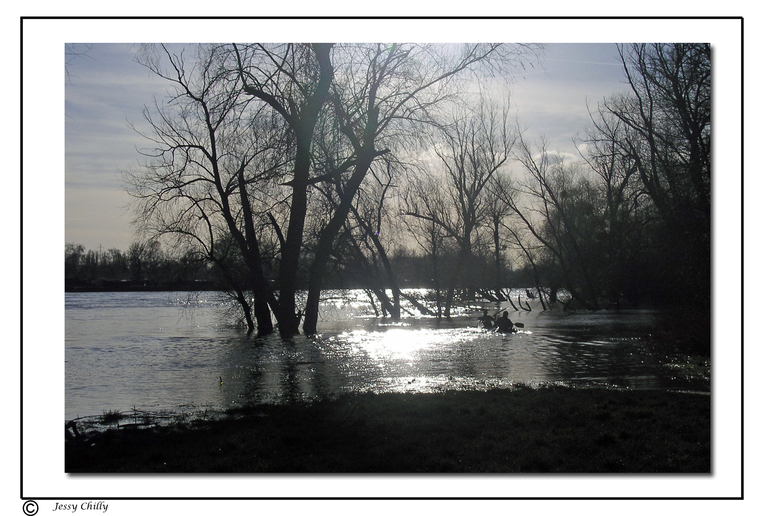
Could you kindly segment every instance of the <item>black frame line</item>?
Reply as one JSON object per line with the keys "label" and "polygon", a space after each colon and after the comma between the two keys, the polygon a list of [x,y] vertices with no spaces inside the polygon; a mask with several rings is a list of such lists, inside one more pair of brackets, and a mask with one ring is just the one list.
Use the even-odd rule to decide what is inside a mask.
{"label": "black frame line", "polygon": [[[23,268],[24,258],[23,236],[24,138],[24,77],[23,73],[24,39],[24,20],[31,20],[244,20],[434,20],[605,20],[739,20],[741,33],[741,72],[744,71],[744,16],[442,16],[20,16],[20,211],[20,418],[20,500],[96,500],[159,501],[163,500],[230,501],[322,500],[326,501],[359,500],[371,501],[376,500],[475,500],[479,501],[506,500],[580,500],[584,501],[613,500],[744,500],[744,382],[741,381],[741,488],[739,497],[599,497],[408,497],[404,496],[354,497],[106,497],[84,498],[24,495],[24,455],[23,451],[24,427],[23,411],[24,319],[24,302]],[[741,73],[741,123],[744,116],[744,74]],[[744,234],[743,219],[741,218],[741,259],[744,252]],[[744,317],[744,295],[741,304],[741,324]],[[744,123],[741,138],[741,150],[744,149]],[[741,151],[741,171],[744,171],[744,153]],[[741,343],[744,343],[744,325],[741,325]],[[741,261],[741,280],[744,278],[744,265]],[[741,361],[741,373],[744,378],[744,360]],[[744,344],[741,349],[741,360],[744,356]],[[743,182],[744,173],[741,173],[741,187]],[[744,189],[740,196],[743,201]],[[745,216],[741,207],[741,217]],[[741,281],[741,290],[745,284]],[[116,478],[125,478],[123,474]]]}

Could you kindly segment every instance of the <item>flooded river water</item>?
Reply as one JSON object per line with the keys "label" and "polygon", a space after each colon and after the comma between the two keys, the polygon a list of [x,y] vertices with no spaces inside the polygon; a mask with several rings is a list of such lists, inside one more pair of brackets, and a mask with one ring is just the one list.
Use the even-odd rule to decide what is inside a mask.
{"label": "flooded river water", "polygon": [[524,330],[513,334],[498,334],[482,330],[477,324],[482,304],[461,308],[453,318],[407,317],[397,322],[376,318],[359,291],[331,293],[323,308],[317,335],[284,340],[275,335],[259,338],[224,323],[224,304],[217,293],[200,293],[195,297],[183,292],[137,293],[67,293],[65,297],[65,419],[134,409],[152,411],[184,411],[221,410],[253,402],[279,403],[333,397],[349,392],[436,392],[448,389],[487,389],[526,385],[562,384],[567,386],[646,389],[709,390],[708,376],[687,374],[685,364],[667,362],[648,348],[649,336],[659,323],[658,313],[646,310],[582,312],[509,311],[511,320],[525,324]]}

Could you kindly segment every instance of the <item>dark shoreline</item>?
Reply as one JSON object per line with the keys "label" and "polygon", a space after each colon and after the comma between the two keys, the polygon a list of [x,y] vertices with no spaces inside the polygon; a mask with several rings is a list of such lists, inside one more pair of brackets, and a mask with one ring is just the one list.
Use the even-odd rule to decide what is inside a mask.
{"label": "dark shoreline", "polygon": [[711,397],[706,394],[673,392],[547,387],[486,391],[452,391],[434,394],[351,394],[336,400],[307,404],[255,406],[232,411],[225,418],[143,429],[129,425],[65,443],[65,471],[69,473],[251,472],[258,473],[441,473],[445,472],[524,473],[552,472],[565,473],[711,473]]}

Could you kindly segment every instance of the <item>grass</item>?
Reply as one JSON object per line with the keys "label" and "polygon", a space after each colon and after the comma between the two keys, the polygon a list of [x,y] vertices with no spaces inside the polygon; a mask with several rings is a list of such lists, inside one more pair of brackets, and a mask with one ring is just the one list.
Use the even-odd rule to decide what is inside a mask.
{"label": "grass", "polygon": [[117,424],[124,418],[123,414],[119,411],[113,410],[104,411],[102,415],[100,420],[101,424],[106,425]]}
{"label": "grass", "polygon": [[710,395],[654,391],[623,391],[551,387],[538,389],[499,390],[486,392],[456,391],[434,394],[360,394],[303,405],[251,407],[231,412],[223,419],[145,429],[134,428],[108,429],[87,442],[68,442],[65,448],[66,472],[119,472],[130,473],[183,472],[409,473],[472,472],[536,473],[541,472],[662,472],[709,473],[711,468],[710,425]]}

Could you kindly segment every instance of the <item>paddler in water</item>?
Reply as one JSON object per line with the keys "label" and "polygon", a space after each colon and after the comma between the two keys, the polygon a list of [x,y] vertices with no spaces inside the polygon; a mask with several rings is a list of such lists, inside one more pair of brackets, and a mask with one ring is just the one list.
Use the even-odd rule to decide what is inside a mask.
{"label": "paddler in water", "polygon": [[512,321],[508,317],[508,312],[504,311],[502,315],[496,321],[497,331],[507,333],[513,331],[513,325]]}
{"label": "paddler in water", "polygon": [[491,329],[493,328],[494,318],[488,314],[488,310],[484,308],[483,313],[483,314],[479,319],[481,322],[484,329]]}

